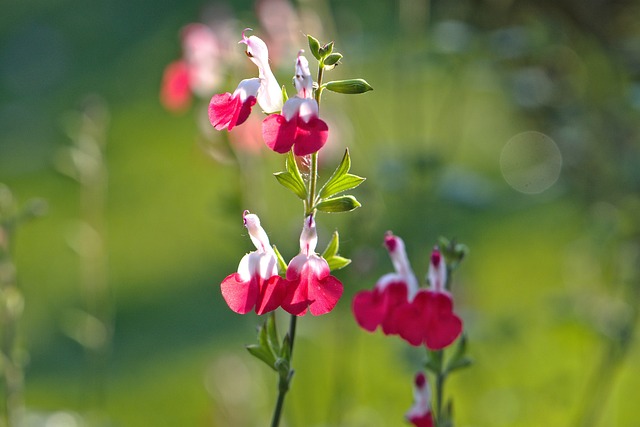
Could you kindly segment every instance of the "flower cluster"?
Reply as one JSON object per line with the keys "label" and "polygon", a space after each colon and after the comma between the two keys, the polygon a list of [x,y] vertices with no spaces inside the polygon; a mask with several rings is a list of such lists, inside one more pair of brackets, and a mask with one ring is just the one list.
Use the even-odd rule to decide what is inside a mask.
{"label": "flower cluster", "polygon": [[336,305],[343,292],[343,284],[331,274],[327,261],[316,253],[317,235],[314,217],[310,215],[306,217],[300,239],[300,253],[291,260],[286,269],[285,278],[278,275],[278,258],[257,215],[244,211],[243,220],[256,250],[245,255],[240,261],[237,272],[226,277],[221,284],[221,292],[228,306],[236,313],[245,314],[252,310],[261,315],[281,307],[290,314],[302,316],[308,311],[317,316],[330,312]]}
{"label": "flower cluster", "polygon": [[388,232],[385,238],[385,244],[388,250],[396,272],[387,274],[380,278],[373,289],[359,292],[354,296],[352,308],[357,323],[365,330],[373,332],[380,326],[386,335],[398,335],[412,345],[417,346],[423,344],[430,350],[440,350],[452,344],[462,332],[462,321],[453,311],[453,303],[451,295],[446,291],[447,269],[442,255],[436,247],[431,255],[428,277],[430,288],[419,288],[417,280],[410,266],[402,239]]}
{"label": "flower cluster", "polygon": [[299,51],[295,67],[295,83],[297,94],[283,104],[283,93],[270,67],[268,49],[265,43],[256,36],[246,36],[248,29],[244,29],[240,43],[247,45],[246,53],[249,59],[258,67],[259,77],[242,80],[233,93],[216,94],[212,97],[209,107],[209,119],[216,130],[230,130],[246,121],[256,101],[262,110],[269,115],[263,122],[262,133],[266,145],[277,153],[287,153],[292,147],[295,155],[303,156],[317,152],[326,143],[328,136],[328,126],[319,117],[319,105],[313,94],[313,80],[311,76],[307,59]]}

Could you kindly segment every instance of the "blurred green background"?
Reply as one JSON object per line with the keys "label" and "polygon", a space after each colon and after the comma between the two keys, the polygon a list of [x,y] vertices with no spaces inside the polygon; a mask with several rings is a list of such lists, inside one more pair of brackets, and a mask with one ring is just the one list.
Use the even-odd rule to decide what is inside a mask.
{"label": "blurred green background", "polygon": [[[351,150],[353,172],[369,179],[354,192],[364,207],[348,215],[321,215],[318,219],[321,249],[335,228],[342,236],[341,254],[355,261],[336,275],[345,283],[345,295],[330,316],[301,318],[294,362],[296,375],[284,412],[287,426],[397,426],[411,403],[411,380],[424,354],[395,338],[361,331],[349,313],[352,294],[369,287],[393,268],[381,244],[387,229],[404,238],[416,274],[425,277],[430,249],[442,234],[466,243],[472,250],[453,280],[456,309],[464,319],[475,364],[452,378],[446,393],[454,398],[457,426],[639,426],[635,393],[640,384],[640,349],[635,341],[640,288],[640,3],[632,1],[412,0],[320,0],[287,3],[299,21],[289,23],[292,42],[273,65],[280,82],[289,85],[297,49],[306,47],[305,31],[334,44],[345,59],[326,79],[363,77],[375,91],[354,97],[325,93],[322,108],[332,135],[321,176],[326,178],[346,146]],[[239,80],[256,72],[236,43],[243,27],[266,39],[269,21],[281,22],[279,12],[262,18],[254,1],[7,0],[0,14],[0,179],[22,204],[35,197],[47,200],[48,214],[19,227],[13,254],[26,307],[19,326],[25,366],[26,426],[266,426],[275,400],[276,377],[242,348],[254,340],[259,317],[232,314],[221,298],[218,285],[252,247],[240,220],[244,208],[256,213],[287,260],[297,253],[301,205],[269,175],[283,168],[284,158],[262,147],[257,153],[229,147],[226,132],[210,135],[199,127],[206,98],[179,116],[164,110],[158,98],[164,67],[181,56],[179,30],[189,22],[211,22],[232,31],[232,53],[217,92],[232,91]],[[99,180],[79,182],[62,172],[87,149],[98,157]]]}

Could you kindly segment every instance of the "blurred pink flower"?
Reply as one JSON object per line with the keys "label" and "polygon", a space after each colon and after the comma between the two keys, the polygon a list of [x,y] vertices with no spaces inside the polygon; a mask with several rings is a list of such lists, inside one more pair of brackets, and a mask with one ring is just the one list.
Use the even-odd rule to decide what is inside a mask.
{"label": "blurred pink flower", "polygon": [[352,307],[356,321],[362,328],[370,332],[375,331],[380,325],[385,334],[398,334],[394,316],[395,311],[416,294],[418,290],[418,284],[407,257],[403,240],[389,232],[385,236],[385,245],[389,253],[396,271],[395,273],[389,273],[381,277],[376,284],[373,290],[360,291],[354,297]]}
{"label": "blurred pink flower", "polygon": [[418,372],[415,377],[413,390],[414,400],[413,405],[405,415],[405,418],[416,427],[433,427],[434,423],[430,407],[431,393],[425,374],[422,372]]}
{"label": "blurred pink flower", "polygon": [[372,332],[381,324],[384,334],[396,334],[412,345],[417,346],[423,344],[431,350],[439,350],[453,343],[462,332],[462,321],[453,311],[453,302],[450,294],[445,290],[446,276],[446,265],[438,249],[434,249],[431,256],[429,275],[430,289],[418,288],[418,283],[411,269],[402,240],[388,232],[384,241],[390,254],[396,273],[387,274],[380,279],[373,290],[361,291],[354,296],[352,308],[356,321],[363,329]]}
{"label": "blurred pink flower", "polygon": [[189,73],[187,63],[183,60],[178,60],[169,64],[165,69],[162,81],[160,97],[163,105],[166,109],[176,112],[182,111],[189,107],[191,100],[191,90],[189,80]]}
{"label": "blurred pink flower", "polygon": [[212,94],[220,80],[220,72],[221,62],[217,39],[213,31],[206,24],[192,23],[184,27],[181,32],[183,54],[181,59],[170,64],[165,68],[161,89],[161,102],[169,111],[181,112],[190,106],[192,95],[206,98]]}

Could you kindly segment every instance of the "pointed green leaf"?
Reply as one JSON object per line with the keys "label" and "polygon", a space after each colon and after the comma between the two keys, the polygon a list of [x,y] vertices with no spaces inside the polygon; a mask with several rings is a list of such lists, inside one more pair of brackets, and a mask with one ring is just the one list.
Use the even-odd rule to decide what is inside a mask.
{"label": "pointed green leaf", "polygon": [[280,274],[284,274],[286,272],[287,266],[287,265],[284,259],[277,248],[276,245],[273,245],[274,252],[275,252],[278,263],[278,270]]}
{"label": "pointed green leaf", "polygon": [[332,198],[326,199],[322,201],[315,205],[315,209],[321,211],[330,213],[347,212],[355,209],[361,206],[361,205],[354,196],[348,195]]}
{"label": "pointed green leaf", "polygon": [[329,55],[324,58],[323,62],[324,66],[333,66],[339,63],[339,61],[343,58],[342,54],[336,52]]}
{"label": "pointed green leaf", "polygon": [[319,53],[322,58],[325,58],[333,52],[334,41],[330,41],[321,47],[320,46]]}
{"label": "pointed green leaf", "polygon": [[432,351],[428,350],[427,353],[427,358],[425,364],[425,368],[430,371],[437,375],[441,373],[442,369],[443,357],[443,350]]}
{"label": "pointed green leaf", "polygon": [[320,195],[321,198],[327,198],[332,197],[340,193],[354,188],[358,186],[367,179],[365,178],[351,174],[346,174],[341,177],[334,180],[325,184],[321,190]]}
{"label": "pointed green leaf", "polygon": [[283,105],[288,99],[288,94],[284,85],[283,84],[281,89],[282,91]]}
{"label": "pointed green leaf", "polygon": [[276,360],[272,353],[266,349],[258,345],[249,345],[245,347],[249,352],[251,354],[255,357],[261,360],[270,367],[275,370],[277,370],[275,366],[275,362]]}
{"label": "pointed green leaf", "polygon": [[465,356],[459,359],[458,359],[454,362],[450,362],[447,367],[446,371],[449,373],[454,371],[460,369],[470,366],[473,362],[474,361],[470,358],[466,356]]}
{"label": "pointed green leaf", "polygon": [[319,62],[322,58],[320,54],[320,44],[318,40],[312,36],[311,35],[307,35],[309,47],[311,54],[316,58]]}
{"label": "pointed green leaf", "polygon": [[345,258],[337,255],[327,259],[328,266],[329,264],[330,271],[338,270],[345,267],[351,263],[351,259]]}
{"label": "pointed green leaf", "polygon": [[331,193],[327,188],[331,189],[330,188],[335,185],[336,181],[338,181],[345,176],[348,172],[351,166],[351,162],[349,152],[347,148],[340,163],[329,179],[320,190],[319,195],[321,199],[334,195],[336,192]]}
{"label": "pointed green leaf", "polygon": [[323,86],[327,89],[334,92],[345,94],[361,94],[374,89],[363,79],[349,79],[347,80],[343,80],[327,82]]}
{"label": "pointed green leaf", "polygon": [[288,333],[284,335],[283,341],[281,346],[281,350],[280,357],[281,357],[286,360],[290,360],[291,358],[291,342],[289,334]]}
{"label": "pointed green leaf", "polygon": [[306,201],[307,193],[307,189],[299,170],[292,151],[290,151],[286,161],[286,171],[275,173],[274,175],[280,184],[289,189],[301,199]]}
{"label": "pointed green leaf", "polygon": [[333,234],[330,241],[327,246],[327,247],[321,256],[326,259],[328,259],[337,255],[339,248],[339,234],[337,230],[333,232]]}
{"label": "pointed green leaf", "polygon": [[298,181],[288,172],[279,172],[273,174],[277,180],[281,185],[290,190],[297,196],[304,201],[306,198],[306,189],[304,186],[300,186]]}
{"label": "pointed green leaf", "polygon": [[281,351],[280,346],[275,319],[275,313],[271,312],[268,316],[266,321],[267,341],[272,354],[279,355]]}
{"label": "pointed green leaf", "polygon": [[457,343],[454,354],[452,355],[447,364],[446,371],[449,372],[469,366],[473,360],[466,356],[467,346],[467,339],[466,334],[463,333]]}

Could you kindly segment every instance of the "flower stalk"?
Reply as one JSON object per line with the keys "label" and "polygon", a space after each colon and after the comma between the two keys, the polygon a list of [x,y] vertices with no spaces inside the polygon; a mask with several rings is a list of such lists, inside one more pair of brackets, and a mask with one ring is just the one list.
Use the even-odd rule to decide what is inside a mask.
{"label": "flower stalk", "polygon": [[[262,123],[262,135],[266,146],[277,153],[286,154],[285,170],[274,174],[279,183],[293,192],[303,203],[304,221],[300,239],[300,252],[287,264],[275,246],[271,246],[268,235],[261,225],[258,217],[247,210],[243,215],[244,224],[256,249],[243,257],[236,272],[227,276],[221,283],[221,293],[230,309],[239,314],[255,311],[259,315],[270,313],[258,332],[258,344],[246,346],[248,351],[266,364],[278,374],[278,394],[270,426],[277,427],[282,417],[284,404],[294,372],[291,365],[297,318],[309,312],[314,316],[324,315],[333,310],[343,293],[343,284],[330,273],[349,264],[351,260],[338,256],[339,240],[338,232],[334,233],[326,250],[321,255],[316,252],[318,238],[315,219],[317,212],[348,212],[361,205],[352,195],[337,195],[360,185],[365,179],[349,173],[351,163],[348,150],[335,172],[319,190],[318,181],[318,153],[328,140],[328,125],[318,116],[324,71],[335,67],[343,55],[333,52],[333,41],[321,47],[317,40],[308,35],[310,51],[318,61],[317,82],[313,82],[307,59],[300,50],[296,59],[294,76],[295,96],[289,97],[277,82],[269,67],[268,47],[259,37],[246,35],[249,29],[244,30],[240,43],[246,45],[246,55],[258,67],[259,77],[242,80],[234,92],[214,95],[209,105],[209,119],[214,129],[230,131],[245,122],[256,102],[268,114]],[[353,79],[362,83],[359,87],[335,81],[331,91],[356,95],[372,89],[363,79]],[[290,314],[289,332],[281,340],[277,332],[274,311],[280,307]],[[301,174],[298,164],[299,160],[309,168],[307,173]]]}

